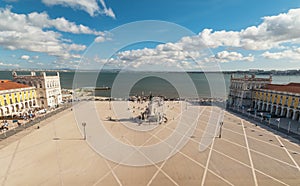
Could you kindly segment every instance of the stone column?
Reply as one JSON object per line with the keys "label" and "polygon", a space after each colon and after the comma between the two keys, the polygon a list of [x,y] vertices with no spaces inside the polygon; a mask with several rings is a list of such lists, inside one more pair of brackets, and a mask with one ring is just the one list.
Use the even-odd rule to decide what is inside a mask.
{"label": "stone column", "polygon": [[[284,114],[284,108],[281,108],[281,111],[280,116],[283,116]],[[287,115],[288,117],[288,113],[287,111]]]}
{"label": "stone column", "polygon": [[295,120],[296,118],[296,111],[297,110],[293,109],[293,115],[292,120]]}
{"label": "stone column", "polygon": [[276,108],[275,115],[278,115],[278,112],[279,108],[278,110],[279,106],[277,104]]}
{"label": "stone column", "polygon": [[271,110],[270,112],[271,114],[274,110],[273,104],[269,105],[271,106]]}
{"label": "stone column", "polygon": [[262,109],[260,110],[264,111],[265,109],[265,104],[266,103],[262,102]]}
{"label": "stone column", "polygon": [[258,108],[256,109],[261,110],[261,101],[259,101],[258,104]]}

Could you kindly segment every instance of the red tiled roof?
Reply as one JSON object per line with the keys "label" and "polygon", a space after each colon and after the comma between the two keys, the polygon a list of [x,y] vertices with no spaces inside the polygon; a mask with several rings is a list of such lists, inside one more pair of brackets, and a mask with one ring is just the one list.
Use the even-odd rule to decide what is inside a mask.
{"label": "red tiled roof", "polygon": [[270,90],[279,91],[286,92],[295,93],[299,93],[300,95],[300,83],[290,83],[285,85],[277,84],[268,84],[265,88],[265,89]]}
{"label": "red tiled roof", "polygon": [[13,89],[26,88],[30,87],[30,86],[14,82],[13,82],[9,80],[0,80],[0,90],[9,90]]}

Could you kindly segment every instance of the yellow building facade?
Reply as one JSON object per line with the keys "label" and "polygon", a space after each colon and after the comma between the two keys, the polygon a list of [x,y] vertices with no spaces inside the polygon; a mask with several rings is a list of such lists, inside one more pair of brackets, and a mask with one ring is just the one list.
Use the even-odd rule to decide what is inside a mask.
{"label": "yellow building facade", "polygon": [[300,100],[300,83],[292,83],[285,85],[281,85],[271,84],[262,89],[257,89],[253,91],[253,103],[254,107],[257,111],[268,112],[273,115],[282,117],[291,118],[291,119],[299,121],[300,119],[300,104],[299,106]]}
{"label": "yellow building facade", "polygon": [[26,85],[24,85],[7,80],[0,80],[0,117],[13,116],[19,116],[19,115],[32,109],[37,106],[36,96],[36,92],[35,87],[31,87]]}

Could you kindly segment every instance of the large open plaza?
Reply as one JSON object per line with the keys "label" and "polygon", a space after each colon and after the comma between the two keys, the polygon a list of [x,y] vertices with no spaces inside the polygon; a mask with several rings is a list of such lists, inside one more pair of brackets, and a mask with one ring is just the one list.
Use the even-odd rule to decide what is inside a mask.
{"label": "large open plaza", "polygon": [[[149,185],[298,185],[300,181],[300,151],[299,142],[260,126],[244,120],[225,111],[222,118],[223,124],[220,132],[220,125],[209,126],[208,123],[219,121],[214,112],[219,112],[220,108],[209,106],[200,106],[196,104],[174,101],[165,102],[165,114],[168,119],[165,123],[145,122],[140,123],[133,120],[145,107],[146,103],[136,103],[126,102],[128,108],[126,112],[132,113],[132,119],[121,118],[115,113],[118,102],[102,101],[96,102],[84,102],[77,105],[39,123],[39,129],[34,126],[23,131],[0,142],[0,185]],[[114,145],[107,141],[102,155],[91,144],[97,133],[89,130],[90,120],[86,117],[86,139],[76,115],[76,108],[86,104],[93,104],[94,108],[88,107],[97,111],[100,122],[104,129],[115,139],[123,144],[133,147],[131,151],[139,152],[145,147],[149,147],[158,144],[164,144],[167,149],[175,149],[168,158],[160,159],[151,157],[146,151],[139,153],[145,157],[142,161],[132,159],[130,153],[124,155],[129,149],[113,149]],[[185,143],[172,143],[170,137],[175,135],[174,139],[182,139]],[[106,157],[106,150],[111,149],[110,153],[117,153],[120,155],[112,154],[114,158]],[[163,149],[153,153],[153,157],[165,153]],[[189,128],[193,125],[195,130],[184,132],[184,125]],[[209,147],[201,149],[200,143],[204,142]],[[115,161],[119,157],[128,157],[124,160]],[[189,116],[197,116],[190,119]],[[133,152],[133,156],[139,157]],[[196,125],[192,122],[197,121]]]}

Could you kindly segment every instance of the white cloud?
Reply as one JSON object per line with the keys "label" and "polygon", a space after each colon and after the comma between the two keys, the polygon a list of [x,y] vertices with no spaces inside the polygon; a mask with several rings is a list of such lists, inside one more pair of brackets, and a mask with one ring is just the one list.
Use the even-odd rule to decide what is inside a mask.
{"label": "white cloud", "polygon": [[104,36],[100,36],[96,37],[94,41],[97,43],[103,42],[107,40],[106,39]]}
{"label": "white cloud", "polygon": [[70,7],[74,9],[79,9],[87,12],[90,16],[94,16],[98,13],[100,13],[113,18],[115,19],[115,15],[111,8],[107,8],[105,3],[104,0],[100,0],[100,2],[103,8],[103,10],[101,9],[100,8],[97,2],[97,0],[42,0],[43,3],[49,6],[60,5],[67,7]]}
{"label": "white cloud", "polygon": [[277,59],[275,60],[284,59],[288,59],[294,61],[299,61],[300,59],[300,48],[294,48],[296,49],[291,49],[285,50],[278,52],[270,52],[268,51],[263,53],[262,56],[266,58],[267,59]]}
{"label": "white cloud", "polygon": [[82,51],[86,49],[86,46],[85,45],[71,44],[62,44],[67,51]]}
{"label": "white cloud", "polygon": [[223,62],[238,61],[247,61],[251,62],[254,61],[254,56],[250,54],[248,56],[244,56],[240,53],[236,52],[220,51],[222,52],[219,52],[213,56],[204,59],[204,62],[220,62],[225,63]]}
{"label": "white cloud", "polygon": [[99,10],[99,7],[96,0],[42,0],[43,3],[49,6],[58,5],[60,5],[73,8],[76,9],[78,9],[86,11],[89,15],[94,16],[96,12],[100,11]]}
{"label": "white cloud", "polygon": [[207,47],[211,48],[226,47],[235,47],[242,48],[248,50],[265,50],[275,48],[281,48],[281,45],[287,43],[300,44],[300,9],[292,9],[288,11],[288,12],[273,16],[269,16],[263,17],[263,22],[257,26],[251,26],[247,28],[240,31],[214,31],[211,29],[205,29],[196,36],[182,38],[179,43],[181,44],[184,49],[197,48],[199,49]]}
{"label": "white cloud", "polygon": [[8,64],[1,62],[0,61],[0,66],[13,67],[19,67],[19,65],[17,64]]}
{"label": "white cloud", "polygon": [[151,49],[147,48],[134,50],[123,51],[116,54],[116,57],[108,60],[100,59],[97,55],[94,59],[95,62],[100,63],[105,63],[114,66],[121,67],[128,66],[134,68],[142,68],[143,70],[147,70],[147,67],[160,67],[161,71],[166,67],[179,67],[190,68],[200,65],[196,61],[200,56],[201,58],[201,53],[197,51],[184,51],[177,47],[177,45],[173,43],[167,43],[165,44],[160,44],[155,48]]}
{"label": "white cloud", "polygon": [[104,8],[103,13],[108,16],[113,18],[114,20],[116,17],[112,9],[111,8],[107,8],[106,4],[104,0],[100,0],[100,2],[103,8]]}
{"label": "white cloud", "polygon": [[70,42],[66,43],[59,32],[53,31],[48,28],[54,28],[61,31],[73,33],[89,34],[100,35],[105,35],[101,32],[94,31],[85,26],[76,24],[68,21],[64,18],[50,19],[46,13],[38,13],[34,12],[28,15],[22,14],[18,14],[14,13],[8,8],[4,9],[0,8],[0,45],[8,49],[12,50],[21,49],[34,52],[39,52],[46,53],[49,55],[67,59],[72,57],[71,51],[80,51],[84,50],[87,46],[75,44]]}
{"label": "white cloud", "polygon": [[[219,62],[242,61],[254,61],[255,57],[251,54],[244,55],[235,51],[223,51],[211,56],[204,57],[204,50],[208,47],[213,49],[223,47],[229,47],[233,50],[235,49],[239,50],[243,49],[248,53],[252,50],[260,50],[262,51],[270,49],[286,49],[286,44],[293,45],[300,44],[300,9],[292,9],[285,13],[273,16],[264,17],[262,23],[257,26],[251,26],[240,31],[227,31],[223,30],[219,31],[214,31],[210,29],[205,29],[196,36],[189,36],[181,38],[178,42],[162,44],[153,49],[147,49],[124,51],[117,54],[117,58],[109,61],[112,63],[125,65],[132,64],[137,67],[141,63],[146,64],[150,62],[156,64],[191,64],[191,58],[203,62]],[[300,59],[300,49],[286,50],[276,53],[266,52],[262,55],[266,58],[275,59],[287,58],[288,59]]]}
{"label": "white cloud", "polygon": [[77,25],[73,22],[71,22],[62,17],[54,19],[50,19],[47,13],[44,12],[42,13],[33,12],[33,13],[28,14],[28,21],[32,26],[36,26],[42,28],[50,28],[54,27],[56,29],[60,31],[72,33],[77,34],[87,34],[102,35],[105,33],[92,30],[88,27],[81,24],[79,25]]}
{"label": "white cloud", "polygon": [[25,60],[29,60],[30,58],[31,57],[27,55],[23,55],[19,58]]}

